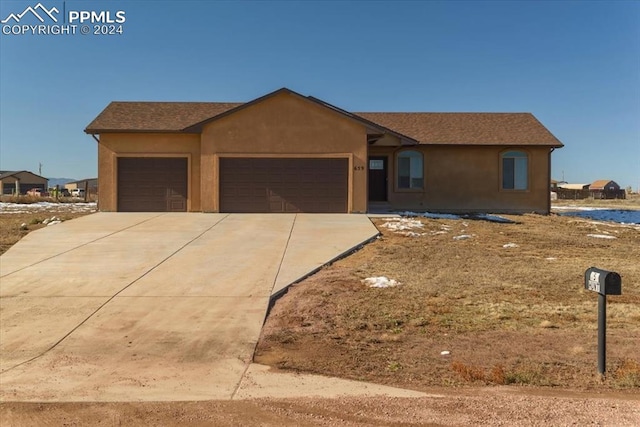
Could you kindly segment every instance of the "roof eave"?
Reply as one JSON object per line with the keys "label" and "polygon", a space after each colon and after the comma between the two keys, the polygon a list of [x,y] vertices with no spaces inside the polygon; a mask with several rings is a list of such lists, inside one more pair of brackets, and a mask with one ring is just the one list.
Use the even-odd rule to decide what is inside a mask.
{"label": "roof eave", "polygon": [[200,133],[195,131],[185,130],[178,130],[156,129],[94,129],[85,129],[84,132],[90,135],[97,135],[109,133],[162,133],[183,134],[187,134]]}

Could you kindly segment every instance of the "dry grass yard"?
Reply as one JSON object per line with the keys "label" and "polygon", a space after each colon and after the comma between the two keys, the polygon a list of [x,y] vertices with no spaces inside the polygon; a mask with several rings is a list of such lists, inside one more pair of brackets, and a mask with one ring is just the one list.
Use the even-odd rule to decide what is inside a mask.
{"label": "dry grass yard", "polygon": [[[416,218],[422,225],[404,233],[416,233],[409,236],[390,230],[385,219],[374,220],[383,236],[353,255],[337,262],[295,286],[275,304],[267,320],[254,361],[283,369],[363,380],[419,390],[434,386],[495,385],[509,384],[602,390],[621,389],[638,391],[640,383],[640,226],[627,226],[562,216],[505,216],[517,223],[507,224],[476,220],[455,220]],[[608,313],[608,374],[603,381],[597,373],[597,294],[584,289],[584,272],[590,265],[619,272],[622,277],[623,296],[609,296]],[[373,276],[384,276],[402,283],[397,287],[369,288],[361,280]],[[590,233],[613,238],[590,237]]]}

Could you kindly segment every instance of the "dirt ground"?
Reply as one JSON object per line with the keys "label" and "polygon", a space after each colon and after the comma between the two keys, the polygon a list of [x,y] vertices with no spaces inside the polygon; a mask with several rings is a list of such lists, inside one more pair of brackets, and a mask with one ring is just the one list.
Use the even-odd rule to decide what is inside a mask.
{"label": "dirt ground", "polygon": [[[383,237],[352,255],[337,262],[291,288],[271,309],[254,360],[283,370],[355,379],[423,391],[430,396],[421,398],[254,399],[243,401],[82,403],[78,402],[42,403],[0,402],[0,426],[65,425],[183,425],[208,426],[263,425],[268,426],[365,425],[498,425],[521,426],[548,425],[587,425],[640,426],[640,246],[640,228],[559,216],[507,216],[517,223],[503,224],[473,220],[418,219],[422,226],[399,234],[382,225],[391,221],[375,219]],[[593,265],[622,273],[623,295],[609,297],[607,375],[603,380],[597,373],[597,294],[583,290],[583,270]],[[39,212],[29,217],[0,214],[0,243],[4,252],[15,238],[15,227],[49,213]],[[400,287],[368,288],[360,280],[375,276],[385,276],[401,282]],[[610,235],[615,240],[587,235]],[[31,229],[43,226],[34,222]]]}
{"label": "dirt ground", "polygon": [[[382,237],[353,255],[330,266],[292,288],[274,306],[266,322],[255,356],[256,362],[284,369],[367,381],[418,390],[428,387],[501,384],[589,389],[626,389],[638,391],[640,384],[640,254],[640,226],[627,226],[562,216],[523,215],[506,217],[516,222],[507,224],[484,221],[414,218],[422,226],[398,232],[387,228],[395,222],[376,218]],[[584,270],[591,266],[613,270],[622,274],[623,296],[608,296],[607,349],[608,376],[603,381],[597,372],[597,294],[584,289]],[[362,278],[384,276],[402,283],[398,287],[370,288],[362,283]]]}
{"label": "dirt ground", "polygon": [[140,403],[136,402],[108,403],[0,403],[0,420],[3,426],[162,426],[238,426],[242,425],[281,426],[466,426],[478,425],[509,426],[637,426],[640,420],[640,401],[624,396],[610,396],[606,398],[595,395],[572,393],[545,393],[528,390],[523,391],[494,387],[477,389],[446,389],[436,396],[420,398],[377,398],[305,399],[261,399],[241,401],[169,402]]}

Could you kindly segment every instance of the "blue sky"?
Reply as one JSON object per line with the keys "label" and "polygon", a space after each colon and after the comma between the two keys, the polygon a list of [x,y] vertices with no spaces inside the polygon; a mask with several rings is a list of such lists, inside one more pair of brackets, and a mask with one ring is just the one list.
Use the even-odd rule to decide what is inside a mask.
{"label": "blue sky", "polygon": [[[166,101],[247,101],[282,87],[319,98],[350,111],[531,112],[566,145],[553,153],[552,177],[573,182],[590,182],[597,179],[613,179],[623,186],[640,187],[640,1],[546,2],[462,2],[235,2],[189,1],[40,1],[47,9],[126,12],[122,35],[0,35],[0,169],[38,171],[39,162],[46,177],[86,178],[97,175],[97,143],[82,130],[111,100]],[[0,1],[0,19],[36,5],[38,1]],[[33,16],[25,16],[22,23],[39,24]]]}

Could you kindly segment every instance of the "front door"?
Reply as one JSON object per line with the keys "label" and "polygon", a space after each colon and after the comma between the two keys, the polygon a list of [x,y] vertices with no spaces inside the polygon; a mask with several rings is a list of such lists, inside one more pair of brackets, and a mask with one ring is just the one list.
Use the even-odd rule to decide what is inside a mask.
{"label": "front door", "polygon": [[368,182],[369,180],[368,189],[368,201],[387,201],[387,156],[370,156],[368,163]]}

